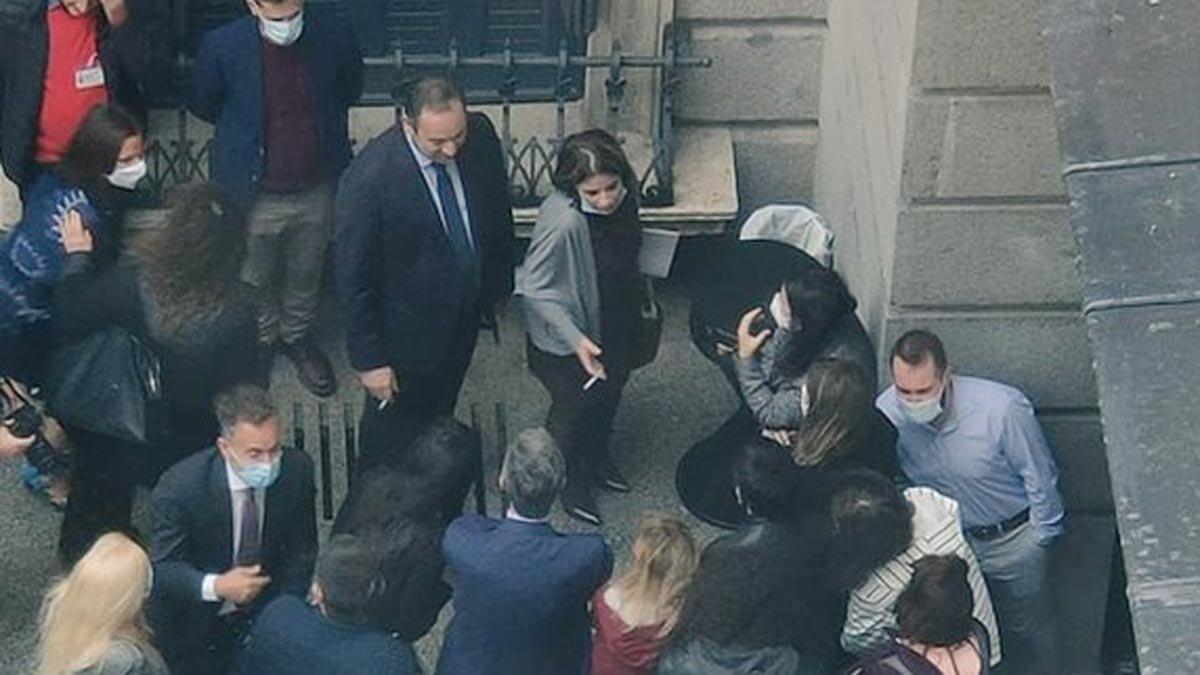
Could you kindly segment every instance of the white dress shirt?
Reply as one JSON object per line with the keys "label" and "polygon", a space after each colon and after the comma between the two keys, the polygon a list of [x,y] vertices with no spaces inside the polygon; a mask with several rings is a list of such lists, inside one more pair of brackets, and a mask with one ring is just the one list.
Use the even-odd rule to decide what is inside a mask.
{"label": "white dress shirt", "polygon": [[[444,208],[437,190],[437,174],[434,161],[423,152],[406,132],[405,137],[421,171],[429,192],[437,208],[443,224],[443,230],[448,228]],[[456,160],[444,164],[451,181],[460,213],[466,229],[468,241],[473,249],[477,248],[472,234],[470,214],[467,205],[464,187]]]}
{"label": "white dress shirt", "polygon": [[[241,507],[243,503],[239,498],[240,491],[250,489],[225,460],[226,474],[231,504],[232,522],[232,559],[236,561],[239,547],[239,536],[243,515]],[[207,602],[221,602],[220,598],[215,593],[215,582],[219,574],[207,574],[202,578],[201,595],[203,600]],[[257,507],[257,513],[260,537],[261,541],[265,516],[265,488],[254,489],[255,503]],[[237,608],[230,601],[225,601],[218,613],[224,614]]]}

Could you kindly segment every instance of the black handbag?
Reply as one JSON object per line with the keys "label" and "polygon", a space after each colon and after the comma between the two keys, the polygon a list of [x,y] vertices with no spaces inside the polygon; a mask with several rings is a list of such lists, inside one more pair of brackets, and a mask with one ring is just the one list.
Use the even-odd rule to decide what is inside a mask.
{"label": "black handbag", "polygon": [[60,348],[51,355],[46,373],[47,407],[56,418],[65,424],[98,434],[136,443],[144,443],[162,433],[162,393],[159,361],[156,355],[131,333],[119,327],[108,327]]}
{"label": "black handbag", "polygon": [[652,281],[645,277],[646,293],[645,301],[641,308],[631,363],[633,369],[637,369],[650,364],[656,359],[661,341],[663,318],[660,306],[656,299]]}

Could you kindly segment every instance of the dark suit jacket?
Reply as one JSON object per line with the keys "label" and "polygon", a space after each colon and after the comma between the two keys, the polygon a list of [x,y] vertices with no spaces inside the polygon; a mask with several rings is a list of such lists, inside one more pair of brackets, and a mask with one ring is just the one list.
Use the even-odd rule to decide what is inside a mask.
{"label": "dark suit jacket", "polygon": [[[7,0],[0,4],[0,89],[0,153],[5,174],[15,183],[27,190],[34,165],[37,130],[44,92],[44,79],[49,50],[45,0]],[[125,0],[129,13],[128,20],[118,28],[111,27],[100,9],[99,53],[111,99],[144,119],[147,96],[170,85],[173,61],[169,4],[160,0]]]}
{"label": "dark suit jacket", "polygon": [[233,672],[237,675],[412,675],[419,672],[412,648],[408,643],[393,638],[383,631],[341,623],[324,616],[299,598],[285,595],[272,600],[257,618],[244,649],[239,655]]}
{"label": "dark suit jacket", "polygon": [[[188,456],[163,474],[151,495],[154,524],[151,553],[155,576],[150,613],[158,641],[169,661],[185,658],[201,645],[222,603],[201,600],[202,577],[210,573],[222,574],[233,566],[233,517],[225,463],[216,448]],[[273,580],[254,606],[261,607],[277,594],[305,595],[311,582],[317,547],[313,468],[311,460],[303,451],[284,450],[280,476],[267,490],[261,539],[263,568]]]}
{"label": "dark suit jacket", "polygon": [[[262,42],[256,18],[247,16],[206,33],[197,53],[191,73],[188,109],[197,116],[216,125],[212,149],[212,179],[230,194],[244,203],[254,194],[255,187],[265,172],[265,100],[262,63]],[[309,64],[316,130],[323,160],[335,175],[349,163],[352,153],[348,132],[348,110],[361,95],[363,83],[363,67],[361,53],[348,27],[339,18],[310,8],[305,11],[305,28],[295,46],[305,52]]]}
{"label": "dark suit jacket", "polygon": [[587,604],[594,591],[610,577],[613,555],[599,534],[559,534],[547,524],[533,524],[469,514],[459,517],[448,528],[443,541],[443,554],[453,575],[455,612],[442,647],[437,668],[438,675],[483,675],[578,674],[586,672],[590,643],[590,622]]}
{"label": "dark suit jacket", "polygon": [[346,317],[348,353],[353,367],[361,371],[388,365],[401,369],[431,370],[442,358],[464,313],[485,311],[512,292],[514,236],[510,197],[501,146],[491,122],[482,114],[470,113],[467,144],[457,162],[467,194],[467,204],[481,262],[481,284],[459,268],[435,204],[400,124],[372,140],[343,174],[337,198],[336,271],[339,300]]}

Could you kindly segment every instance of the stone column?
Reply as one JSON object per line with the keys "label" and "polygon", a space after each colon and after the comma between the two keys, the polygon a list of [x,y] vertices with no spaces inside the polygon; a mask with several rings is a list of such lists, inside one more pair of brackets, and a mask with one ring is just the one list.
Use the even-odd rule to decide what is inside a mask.
{"label": "stone column", "polygon": [[1114,534],[1111,494],[1096,406],[1097,395],[1075,271],[1075,248],[1068,229],[1045,47],[1039,33],[1038,0],[986,3],[968,0],[831,0],[821,95],[817,203],[837,235],[836,264],[862,302],[863,313],[882,355],[903,331],[923,326],[942,335],[957,370],[1016,385],[1032,399],[1057,458],[1070,517],[1062,554],[1071,572],[1058,577],[1064,673],[1097,671]]}

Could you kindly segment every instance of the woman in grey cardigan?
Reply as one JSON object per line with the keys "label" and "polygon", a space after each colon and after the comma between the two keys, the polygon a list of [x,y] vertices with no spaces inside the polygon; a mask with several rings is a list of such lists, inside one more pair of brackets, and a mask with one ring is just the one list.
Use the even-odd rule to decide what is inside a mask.
{"label": "woman in grey cardigan", "polygon": [[516,293],[522,306],[528,334],[528,360],[532,371],[547,389],[552,401],[546,425],[567,459],[568,479],[562,494],[563,509],[572,516],[598,526],[601,522],[593,491],[597,486],[625,493],[629,488],[607,450],[612,422],[629,374],[645,291],[637,263],[641,240],[636,178],[616,139],[603,130],[589,130],[568,137],[563,145],[553,179],[555,191],[542,203],[524,264],[517,270]]}

